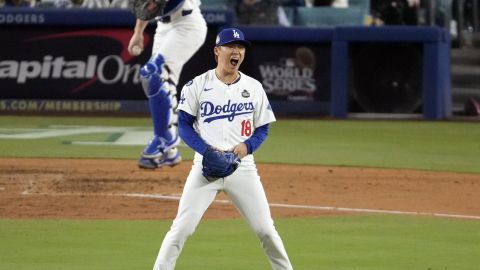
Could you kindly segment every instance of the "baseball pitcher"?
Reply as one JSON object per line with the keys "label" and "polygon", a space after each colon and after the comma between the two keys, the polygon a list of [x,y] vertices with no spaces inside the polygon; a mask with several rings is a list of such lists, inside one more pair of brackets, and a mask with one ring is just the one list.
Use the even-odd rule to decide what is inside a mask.
{"label": "baseball pitcher", "polygon": [[282,241],[274,225],[266,196],[255,165],[253,154],[267,136],[270,123],[276,120],[273,112],[261,83],[238,70],[245,57],[246,46],[250,44],[239,29],[229,28],[223,30],[218,34],[214,51],[217,67],[195,78],[183,87],[178,108],[179,114],[179,133],[184,142],[196,151],[191,171],[187,178],[180,201],[177,215],[161,246],[155,265],[153,270],[172,270],[188,237],[193,233],[204,213],[213,201],[218,192],[225,191],[259,239],[274,270],[289,270],[293,269]]}

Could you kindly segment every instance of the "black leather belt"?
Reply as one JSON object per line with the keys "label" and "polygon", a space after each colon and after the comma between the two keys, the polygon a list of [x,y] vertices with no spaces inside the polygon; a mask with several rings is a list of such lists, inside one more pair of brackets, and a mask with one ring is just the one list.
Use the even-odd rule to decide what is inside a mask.
{"label": "black leather belt", "polygon": [[[169,15],[161,17],[157,20],[164,23],[170,23],[171,21],[171,15]],[[182,10],[181,12],[181,16],[186,16],[191,14],[193,10]]]}

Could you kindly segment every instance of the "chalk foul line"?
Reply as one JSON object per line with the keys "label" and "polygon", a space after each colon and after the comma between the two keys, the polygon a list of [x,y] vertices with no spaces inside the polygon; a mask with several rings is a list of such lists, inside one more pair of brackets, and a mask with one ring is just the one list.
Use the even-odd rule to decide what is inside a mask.
{"label": "chalk foul line", "polygon": [[[401,215],[424,216],[443,217],[448,218],[465,219],[480,220],[480,216],[468,215],[451,214],[428,212],[405,211],[389,210],[358,208],[339,207],[329,206],[303,205],[291,204],[269,203],[270,207],[282,208],[297,209],[316,210],[338,212],[361,213],[374,213],[378,214]],[[38,195],[61,196],[115,196],[139,198],[147,198],[154,199],[178,201],[180,200],[180,196],[167,195],[155,194],[133,193],[75,193],[32,193],[30,189],[28,188],[20,194],[23,195]],[[225,204],[233,204],[228,200],[214,200],[214,203]]]}
{"label": "chalk foul line", "polygon": [[[480,216],[468,215],[449,214],[428,212],[404,211],[389,210],[358,208],[337,207],[331,206],[302,205],[292,204],[269,203],[270,207],[282,208],[314,210],[331,211],[343,212],[372,213],[382,214],[399,215],[429,216],[440,217],[452,218],[465,219],[471,219],[480,220]],[[156,194],[128,193],[123,194],[117,194],[117,196],[121,196],[141,198],[147,198],[167,200],[174,200],[179,201],[181,196],[172,196]],[[227,200],[214,200],[215,203],[227,204],[231,204],[231,202]]]}

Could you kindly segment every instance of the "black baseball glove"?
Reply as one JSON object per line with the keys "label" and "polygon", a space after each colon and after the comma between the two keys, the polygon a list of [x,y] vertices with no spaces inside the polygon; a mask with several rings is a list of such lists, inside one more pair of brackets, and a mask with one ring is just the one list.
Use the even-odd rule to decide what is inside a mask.
{"label": "black baseball glove", "polygon": [[226,177],[232,174],[238,167],[241,161],[237,155],[232,152],[226,151],[221,151],[210,148],[204,153],[202,163],[203,167],[202,174],[210,181],[214,181],[220,178]]}
{"label": "black baseball glove", "polygon": [[139,19],[146,21],[148,21],[158,16],[163,15],[164,8],[167,0],[128,0],[128,7],[131,12]]}

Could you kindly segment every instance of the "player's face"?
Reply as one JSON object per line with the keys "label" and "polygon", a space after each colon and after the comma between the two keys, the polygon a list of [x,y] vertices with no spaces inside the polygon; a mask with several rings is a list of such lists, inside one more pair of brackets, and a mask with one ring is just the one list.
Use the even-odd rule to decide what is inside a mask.
{"label": "player's face", "polygon": [[215,47],[214,52],[217,57],[218,67],[229,72],[239,71],[238,70],[244,59],[245,53],[245,45],[238,43],[232,43],[221,46]]}

